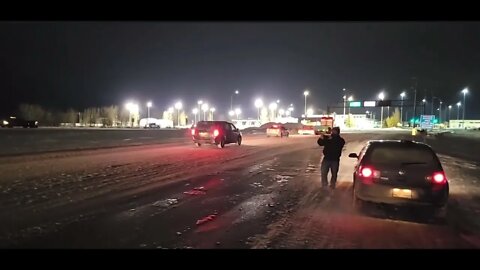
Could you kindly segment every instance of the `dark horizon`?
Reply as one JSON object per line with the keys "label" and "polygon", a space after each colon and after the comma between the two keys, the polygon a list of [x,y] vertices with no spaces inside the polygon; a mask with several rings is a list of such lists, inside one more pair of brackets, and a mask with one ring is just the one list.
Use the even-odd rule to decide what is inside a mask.
{"label": "dark horizon", "polygon": [[383,88],[387,94],[386,99],[399,99],[403,89],[411,89],[413,76],[418,79],[418,99],[422,100],[426,89],[429,102],[431,93],[443,100],[444,107],[463,100],[462,89],[468,87],[470,91],[466,98],[466,118],[480,119],[480,109],[475,106],[479,101],[480,23],[446,22],[345,23],[265,22],[65,22],[0,22],[0,30],[3,40],[0,44],[0,85],[2,92],[1,114],[13,113],[20,103],[30,103],[61,110],[114,105],[122,106],[127,101],[134,100],[142,104],[150,100],[155,104],[153,110],[164,110],[178,100],[183,100],[188,113],[199,98],[214,104],[219,115],[226,114],[230,107],[230,95],[237,89],[241,90],[234,103],[239,104],[246,115],[255,116],[254,98],[261,97],[266,104],[280,98],[284,108],[293,102],[297,112],[303,109],[303,90],[307,88],[311,92],[308,103],[324,110],[330,104],[342,102],[342,88],[349,89],[356,99],[373,100]]}

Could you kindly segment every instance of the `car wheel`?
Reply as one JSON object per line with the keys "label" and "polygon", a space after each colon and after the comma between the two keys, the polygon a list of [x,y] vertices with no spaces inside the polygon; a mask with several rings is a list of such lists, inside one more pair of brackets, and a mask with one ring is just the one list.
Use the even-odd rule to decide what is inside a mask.
{"label": "car wheel", "polygon": [[239,136],[237,142],[238,145],[240,146],[242,142],[242,138],[243,137]]}
{"label": "car wheel", "polygon": [[223,139],[220,141],[221,142],[217,144],[217,147],[220,148],[224,148],[225,146],[225,139]]}
{"label": "car wheel", "polygon": [[198,147],[201,147],[201,144],[200,143],[196,143],[194,144]]}

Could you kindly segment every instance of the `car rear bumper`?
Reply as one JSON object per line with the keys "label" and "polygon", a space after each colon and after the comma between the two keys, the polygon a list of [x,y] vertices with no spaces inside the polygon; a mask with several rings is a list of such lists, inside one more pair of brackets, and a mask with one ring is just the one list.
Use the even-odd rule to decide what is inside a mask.
{"label": "car rear bumper", "polygon": [[207,144],[219,144],[220,142],[220,140],[219,139],[211,138],[205,138],[193,137],[193,141],[194,143]]}
{"label": "car rear bumper", "polygon": [[[431,188],[419,188],[397,187],[393,187],[388,185],[376,184],[366,184],[358,181],[355,187],[355,194],[358,199],[375,203],[381,203],[397,205],[407,205],[430,206],[442,207],[447,203],[448,197],[448,184],[443,188],[435,190]],[[394,194],[402,194],[400,193],[408,194],[407,192],[404,193],[403,190],[410,190],[411,194],[410,198],[402,198],[394,196]]]}

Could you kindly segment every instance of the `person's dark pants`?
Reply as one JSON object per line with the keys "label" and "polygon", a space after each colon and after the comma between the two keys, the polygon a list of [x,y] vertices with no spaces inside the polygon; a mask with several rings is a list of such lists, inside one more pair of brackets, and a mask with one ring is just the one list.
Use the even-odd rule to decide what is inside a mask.
{"label": "person's dark pants", "polygon": [[327,160],[324,159],[321,164],[321,175],[322,187],[326,187],[328,186],[327,175],[328,177],[328,172],[331,171],[331,177],[330,186],[331,188],[335,188],[337,179],[337,175],[339,168],[339,161],[335,161]]}

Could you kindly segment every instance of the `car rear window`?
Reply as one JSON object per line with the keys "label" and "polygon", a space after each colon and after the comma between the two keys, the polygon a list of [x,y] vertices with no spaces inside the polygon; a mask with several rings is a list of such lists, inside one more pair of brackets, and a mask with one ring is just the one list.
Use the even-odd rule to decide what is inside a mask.
{"label": "car rear window", "polygon": [[436,156],[432,150],[425,146],[412,144],[413,145],[408,145],[401,143],[395,144],[391,144],[378,144],[371,147],[371,151],[368,155],[368,160],[373,163],[388,164],[424,164],[433,165],[438,164],[438,160]]}
{"label": "car rear window", "polygon": [[210,128],[216,124],[213,122],[198,122],[197,124],[197,128],[202,129],[206,129]]}

